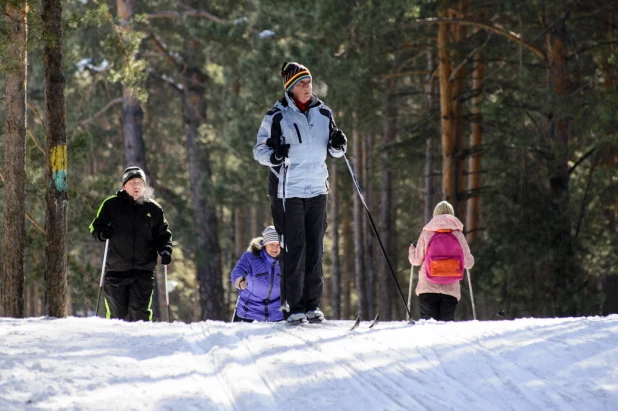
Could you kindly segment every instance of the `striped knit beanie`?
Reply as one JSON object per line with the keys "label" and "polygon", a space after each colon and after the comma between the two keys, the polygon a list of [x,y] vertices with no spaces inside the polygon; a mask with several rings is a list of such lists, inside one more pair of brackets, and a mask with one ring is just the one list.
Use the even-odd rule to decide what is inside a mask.
{"label": "striped knit beanie", "polygon": [[128,167],[123,173],[122,182],[123,186],[130,180],[135,178],[139,178],[146,182],[146,177],[144,172],[141,168],[134,166],[130,167]]}
{"label": "striped knit beanie", "polygon": [[283,79],[283,83],[285,91],[290,91],[299,81],[307,78],[311,79],[312,78],[311,74],[308,69],[304,66],[298,63],[294,62],[285,62],[282,67],[281,72],[281,76]]}

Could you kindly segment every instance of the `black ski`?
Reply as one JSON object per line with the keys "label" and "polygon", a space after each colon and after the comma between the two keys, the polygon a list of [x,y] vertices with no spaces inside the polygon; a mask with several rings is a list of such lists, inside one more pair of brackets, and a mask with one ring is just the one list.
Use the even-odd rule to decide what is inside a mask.
{"label": "black ski", "polygon": [[[352,331],[359,327],[361,320],[360,316],[358,317],[357,317],[353,325],[349,330],[350,331]],[[372,328],[379,323],[379,314],[376,315],[376,316],[370,324],[368,328]]]}
{"label": "black ski", "polygon": [[353,331],[354,330],[360,325],[361,318],[362,317],[358,316],[355,321],[353,325],[349,330],[349,331]]}

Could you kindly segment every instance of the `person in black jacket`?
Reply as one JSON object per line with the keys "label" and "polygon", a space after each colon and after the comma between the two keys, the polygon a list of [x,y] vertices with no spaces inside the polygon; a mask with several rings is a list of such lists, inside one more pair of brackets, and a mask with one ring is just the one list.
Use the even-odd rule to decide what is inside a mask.
{"label": "person in black jacket", "polygon": [[104,200],[89,228],[93,239],[98,242],[109,242],[105,271],[105,279],[103,288],[106,311],[106,318],[115,318],[130,321],[152,321],[152,299],[157,259],[157,252],[161,257],[161,263],[165,265],[170,264],[172,251],[172,236],[162,209],[155,201],[144,194],[146,187],[146,175],[139,167],[129,167],[124,171],[122,179],[122,190]]}

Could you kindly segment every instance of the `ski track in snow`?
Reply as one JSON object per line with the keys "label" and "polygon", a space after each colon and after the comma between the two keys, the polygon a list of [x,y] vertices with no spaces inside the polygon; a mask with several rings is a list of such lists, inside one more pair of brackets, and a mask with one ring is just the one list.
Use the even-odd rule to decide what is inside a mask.
{"label": "ski track in snow", "polygon": [[439,323],[425,320],[409,326],[406,322],[380,322],[376,329],[368,329],[366,320],[354,331],[348,331],[354,321],[331,321],[293,326],[283,324],[203,322],[189,324],[175,323],[144,324],[88,318],[51,319],[33,318],[23,320],[0,318],[0,411],[52,409],[71,410],[220,410],[225,411],[338,409],[354,411],[411,409],[442,410],[586,410],[613,411],[618,409],[618,314],[603,318],[523,319],[511,321]]}
{"label": "ski track in snow", "polygon": [[[353,345],[346,346],[329,344],[329,340],[337,337],[323,338],[319,335],[307,333],[303,330],[294,330],[290,328],[284,328],[283,331],[293,336],[327,359],[334,366],[339,366],[345,368],[351,376],[355,376],[361,379],[365,388],[369,388],[376,392],[371,395],[375,398],[380,395],[385,396],[384,400],[379,401],[382,405],[383,409],[392,409],[396,406],[401,409],[406,409],[413,404],[416,408],[420,405],[414,398],[409,397],[408,393],[402,390],[395,384],[394,385],[388,374],[382,372],[379,367],[374,368],[361,357],[352,354]],[[385,378],[373,378],[376,373]],[[407,402],[401,398],[403,396],[408,397]],[[299,325],[300,329],[307,326]],[[342,334],[347,331],[341,330]]]}

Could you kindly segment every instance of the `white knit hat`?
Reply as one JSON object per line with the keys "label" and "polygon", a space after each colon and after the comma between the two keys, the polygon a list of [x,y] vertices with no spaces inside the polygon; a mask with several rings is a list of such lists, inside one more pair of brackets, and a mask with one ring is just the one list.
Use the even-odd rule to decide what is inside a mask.
{"label": "white knit hat", "polygon": [[279,236],[274,226],[270,226],[266,227],[263,233],[263,237],[262,242],[265,245],[269,243],[276,242],[278,243],[280,241]]}

